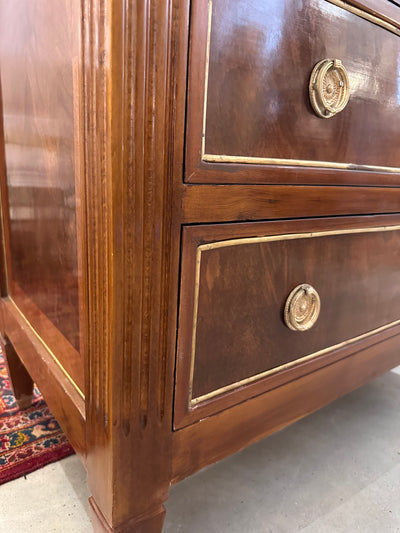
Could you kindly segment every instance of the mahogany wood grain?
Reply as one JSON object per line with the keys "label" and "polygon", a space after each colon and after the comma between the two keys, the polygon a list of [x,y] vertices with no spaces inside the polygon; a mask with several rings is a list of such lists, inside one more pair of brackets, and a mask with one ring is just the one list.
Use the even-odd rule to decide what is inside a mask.
{"label": "mahogany wood grain", "polygon": [[400,205],[400,188],[355,187],[279,186],[252,185],[185,185],[182,197],[183,224],[199,223],[262,220],[308,217],[337,216],[389,213],[395,213],[399,211]]}
{"label": "mahogany wood grain", "polygon": [[105,519],[100,510],[97,506],[93,498],[89,498],[92,526],[93,524],[94,533],[132,533],[130,532],[138,533],[160,533],[162,529],[165,518],[165,508],[162,506],[153,514],[136,518],[129,522],[115,528],[111,528]]}
{"label": "mahogany wood grain", "polygon": [[[286,240],[284,234],[276,241],[242,243],[236,246],[226,246],[203,251],[201,255],[197,312],[193,393],[195,398],[251,376],[360,335],[394,321],[400,316],[399,297],[397,283],[400,243],[400,235],[399,230],[388,232],[345,234],[335,234],[322,237],[303,238]],[[321,312],[317,323],[312,329],[301,334],[289,330],[283,320],[283,309],[289,293],[301,283],[308,283],[317,289],[322,302]],[[189,253],[191,262],[195,267],[197,247],[193,246]],[[231,227],[224,240],[238,239]],[[296,220],[288,232],[297,233]],[[208,240],[213,241],[212,227],[208,229]],[[193,311],[189,325],[189,330],[193,325]],[[390,257],[386,256],[388,248],[392,250]],[[191,284],[183,292],[193,290]],[[193,239],[189,228],[188,237]]]}
{"label": "mahogany wood grain", "polygon": [[[339,234],[308,238],[285,239],[285,235],[280,236],[278,241],[253,242],[202,251],[201,255],[195,341],[194,346],[194,371],[192,387],[193,398],[197,398],[245,379],[270,370],[366,333],[396,321],[400,316],[400,287],[398,283],[398,266],[400,262],[400,230],[371,233]],[[284,324],[283,313],[286,300],[293,289],[305,282],[315,288],[321,300],[321,309],[317,322],[310,330],[299,333],[291,330]],[[188,338],[193,327],[194,309],[190,315]],[[194,266],[197,249],[192,247],[191,253]],[[226,240],[236,238],[235,234],[227,232]],[[289,232],[296,233],[296,220]],[[190,348],[183,357],[190,359]],[[185,291],[192,291],[192,284]]]}
{"label": "mahogany wood grain", "polygon": [[[5,151],[3,119],[3,102],[2,93],[1,70],[0,72],[0,190],[1,204],[0,209],[1,219],[0,223],[1,233],[1,247],[0,252],[1,256],[0,277],[1,297],[8,295],[8,274],[11,270],[11,258],[9,238],[9,210],[7,190],[6,172]],[[2,333],[4,334],[4,329],[2,329]]]}
{"label": "mahogany wood grain", "polygon": [[291,368],[284,369],[278,373],[269,375],[247,385],[228,391],[220,396],[208,399],[188,409],[188,391],[182,387],[177,388],[174,416],[174,428],[178,431],[208,417],[215,415],[250,399],[263,395],[281,386],[302,378],[347,357],[352,357],[354,353],[390,338],[400,333],[400,326],[396,326],[376,334],[369,338],[354,342],[341,348],[332,350],[314,359],[302,362]]}
{"label": "mahogany wood grain", "polygon": [[[86,461],[94,531],[99,532],[161,533],[170,480],[177,480],[308,413],[399,363],[399,328],[393,328],[285,372],[204,403],[197,411],[183,412],[185,428],[174,430],[174,393],[182,406],[189,389],[175,372],[180,275],[187,276],[185,247],[181,250],[183,225],[202,239],[203,223],[213,224],[213,239],[224,238],[230,221],[234,235],[244,235],[275,223],[284,231],[290,228],[364,227],[398,223],[400,209],[399,174],[350,169],[342,170],[212,164],[199,164],[207,2],[183,0],[34,0],[0,1],[0,49],[2,85],[6,90],[6,162],[8,177],[23,169],[21,180],[43,177],[44,190],[32,190],[26,181],[20,191],[7,179],[0,146],[0,167],[4,233],[2,253],[10,263],[11,295],[19,307],[8,297],[7,283],[2,278],[1,328],[41,391],[73,445]],[[371,59],[372,78],[390,95],[392,90],[392,49],[382,55],[382,46],[399,41],[386,30],[374,26],[372,46],[377,53]],[[69,337],[79,330],[72,343],[84,364],[84,400],[55,360],[62,350],[59,335]],[[394,106],[391,99],[377,109],[377,146],[388,140],[378,158],[397,157],[398,121],[386,112]],[[300,50],[293,44],[273,49],[267,63],[282,62],[288,53],[298,72],[314,52],[325,51],[321,37],[307,48],[308,33],[298,28]],[[361,162],[376,155],[376,145],[366,154],[369,138],[362,140],[358,132],[372,119],[367,113],[351,123],[353,137],[334,126],[344,153],[354,153]],[[32,259],[9,243],[8,235],[33,255],[32,243],[41,243],[41,262],[34,269],[39,278],[31,288],[47,296],[38,303],[19,270]],[[76,313],[59,323],[44,306],[61,291],[64,281],[70,295],[65,311]],[[325,0],[309,1],[294,5],[314,6],[315,17],[297,19],[318,28],[319,14],[340,12]],[[47,348],[20,314],[23,307],[29,320],[37,320],[35,331],[53,337]],[[339,51],[357,43],[355,34],[337,45],[333,33],[326,37]],[[290,17],[294,2],[269,3],[279,9],[290,8],[282,19],[293,30]],[[355,107],[377,108],[376,91],[370,103],[364,94]],[[26,79],[12,95],[10,80],[17,80],[26,69]],[[234,133],[227,126],[219,142],[233,143]],[[213,49],[213,61],[224,56],[226,77],[226,48]],[[276,134],[276,145],[291,151],[291,144]],[[338,116],[335,123],[347,128],[350,118]],[[252,37],[249,29],[242,51],[249,51]],[[294,138],[295,150],[310,149],[309,141],[300,146]],[[250,13],[263,2],[254,0],[248,3]],[[355,28],[370,28],[370,23],[357,21]],[[22,45],[37,36],[32,50]],[[19,219],[7,217],[15,206]],[[281,125],[281,131],[288,131],[291,121]],[[283,79],[275,74],[276,90]],[[305,121],[314,119],[308,107]],[[22,214],[35,214],[27,223]],[[374,10],[375,0],[364,0]],[[30,242],[26,235],[31,230],[35,235]],[[57,237],[55,246],[43,246]],[[393,15],[383,6],[384,17]],[[235,25],[229,12],[226,22]],[[387,119],[387,131],[379,122]],[[197,184],[183,183],[187,177]],[[16,19],[22,26],[14,31]],[[45,258],[50,261],[39,271]]]}
{"label": "mahogany wood grain", "polygon": [[[293,167],[289,175],[284,169],[272,168],[267,164],[248,170],[246,165],[234,162],[220,167],[202,160],[201,145],[208,156],[224,156],[346,163],[352,168],[365,165],[400,167],[400,157],[395,147],[400,141],[397,125],[400,118],[398,102],[397,59],[400,48],[399,36],[325,0],[303,2],[275,0],[267,3],[254,0],[245,4],[241,1],[215,0],[212,4],[210,48],[207,56],[208,3],[194,0],[193,7],[189,77],[186,180],[197,183],[262,181],[274,183],[298,182]],[[328,120],[317,117],[311,107],[308,94],[309,79],[314,65],[324,58],[340,58],[348,70],[351,98],[344,111]],[[313,170],[298,169],[304,183],[313,183],[319,180],[327,184],[336,184],[335,172],[325,172],[324,180]],[[382,184],[381,176],[347,173],[347,184]],[[393,182],[393,176],[383,176],[384,183]],[[379,60],[383,52],[386,61]]]}
{"label": "mahogany wood grain", "polygon": [[75,450],[79,454],[81,459],[85,462],[86,447],[85,438],[85,404],[83,399],[62,371],[52,355],[44,345],[39,341],[37,337],[27,326],[14,304],[8,298],[2,298],[1,305],[4,319],[7,338],[23,364],[33,379],[38,385],[45,399],[70,441]]}
{"label": "mahogany wood grain", "polygon": [[14,395],[16,399],[19,409],[22,410],[30,407],[32,402],[34,383],[31,376],[23,365],[10,341],[7,339],[0,338],[0,344],[6,357],[5,358],[8,370],[8,374],[12,383]]}
{"label": "mahogany wood grain", "polygon": [[353,354],[330,365],[274,389],[265,394],[248,400],[218,414],[204,419],[174,433],[173,448],[173,471],[172,482],[175,483],[194,473],[200,469],[242,449],[246,446],[300,419],[345,394],[352,391],[400,363],[398,329],[396,335]]}
{"label": "mahogany wood grain", "polygon": [[348,3],[356,7],[366,11],[373,15],[383,19],[399,28],[400,28],[400,16],[399,11],[400,3],[396,0],[347,0]]}
{"label": "mahogany wood grain", "polygon": [[351,181],[349,182],[348,170],[323,168],[268,165],[242,164],[204,162],[199,164],[199,168],[194,171],[185,182],[190,183],[207,184],[211,183],[220,184],[261,184],[288,185],[301,185],[346,186],[350,185],[359,186],[399,187],[400,183],[399,173],[390,172],[364,171],[358,169],[351,174]]}
{"label": "mahogany wood grain", "polygon": [[[12,267],[9,276],[10,289],[13,294],[13,283],[18,284],[73,346],[79,352],[79,307],[76,217],[75,162],[75,131],[74,72],[76,58],[79,52],[79,21],[79,1],[56,0],[50,4],[44,1],[17,0],[11,4],[5,1],[1,1],[0,40],[0,52],[2,77],[3,114],[5,134],[5,152],[7,164],[7,189],[10,214],[10,242]],[[46,330],[39,332],[46,339]],[[81,359],[81,375],[84,366]]]}
{"label": "mahogany wood grain", "polygon": [[[12,299],[20,311],[25,317],[41,339],[56,353],[63,367],[77,385],[83,394],[85,385],[82,359],[80,354],[55,325],[54,323],[19,286],[16,282],[13,283]],[[59,314],[60,320],[63,315]]]}
{"label": "mahogany wood grain", "polygon": [[101,512],[106,531],[159,532],[162,526],[160,517],[149,524],[140,524],[141,518],[159,515],[162,504],[166,500],[171,479],[172,409],[178,270],[172,272],[171,264],[178,264],[179,239],[171,237],[172,198],[171,177],[173,111],[173,57],[179,17],[179,5],[171,1],[147,0],[143,2],[86,2],[85,21],[85,140],[88,260],[88,303],[86,311],[88,348],[86,375],[88,483],[95,504]]}
{"label": "mahogany wood grain", "polygon": [[[400,313],[396,305],[396,291],[398,246],[389,246],[390,233],[371,233],[314,237],[301,241],[281,241],[259,245],[250,244],[212,250],[202,254],[217,254],[217,277],[212,269],[200,269],[198,308],[195,299],[197,247],[208,243],[252,237],[279,236],[296,233],[340,232],[395,226],[400,222],[399,216],[374,216],[370,217],[328,218],[289,221],[191,226],[184,228],[182,261],[180,314],[178,338],[174,424],[178,428],[230,406],[248,396],[257,394],[295,376],[327,364],[344,352],[337,351],[302,363],[275,375],[266,376],[243,387],[238,385],[234,390],[222,391],[219,396],[189,407],[189,390],[195,398],[289,361],[298,350],[304,349],[303,356],[345,341],[399,319]],[[310,283],[317,289],[321,297],[321,314],[316,325],[308,332],[292,332],[283,323],[283,305],[290,291],[297,285],[305,282]],[[261,251],[263,266],[252,264],[253,253],[249,246],[284,246],[280,252],[275,251],[270,255]],[[220,252],[239,254],[226,272],[223,256]],[[193,384],[191,376],[193,334],[196,330]],[[320,249],[326,238],[331,242],[338,253]],[[256,372],[248,368],[257,362],[262,364]],[[279,300],[280,283],[276,279],[285,278]],[[313,258],[310,264],[306,251],[309,246]],[[364,245],[362,240],[372,238],[374,243]],[[270,359],[276,361],[269,368],[265,366]],[[217,300],[206,301],[210,295],[216,295]],[[276,341],[276,349],[269,351],[271,344]],[[230,287],[228,291],[218,291],[223,286]],[[291,247],[296,242],[299,254]],[[392,313],[391,317],[382,318],[386,312]],[[340,241],[350,237],[351,244]],[[238,278],[233,274],[244,269]],[[382,302],[378,305],[376,298],[382,298]],[[266,311],[272,307],[271,317]],[[260,330],[254,334],[257,323]],[[245,333],[249,328],[253,335]],[[194,330],[194,316],[197,326]]]}

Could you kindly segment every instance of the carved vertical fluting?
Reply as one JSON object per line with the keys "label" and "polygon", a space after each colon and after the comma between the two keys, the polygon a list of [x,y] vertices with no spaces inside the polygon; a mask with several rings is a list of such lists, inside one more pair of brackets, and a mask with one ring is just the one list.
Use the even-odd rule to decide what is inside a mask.
{"label": "carved vertical fluting", "polygon": [[112,522],[112,498],[109,493],[109,485],[112,481],[112,437],[109,422],[112,407],[110,403],[113,388],[110,371],[110,362],[113,355],[112,350],[113,320],[112,312],[113,294],[112,279],[111,274],[113,249],[112,230],[112,214],[114,202],[112,194],[112,176],[110,156],[110,139],[109,116],[111,110],[108,99],[110,76],[109,54],[107,36],[109,29],[109,4],[102,0],[83,0],[83,100],[85,160],[84,167],[86,251],[87,282],[85,318],[86,362],[85,366],[86,398],[86,427],[88,484],[108,522]]}
{"label": "carved vertical fluting", "polygon": [[88,325],[87,402],[88,482],[96,503],[108,524],[134,531],[134,523],[142,518],[160,514],[167,495],[171,472],[171,444],[174,348],[168,340],[176,328],[176,305],[171,289],[171,278],[177,286],[177,272],[170,273],[172,190],[172,145],[173,83],[171,53],[174,39],[172,23],[173,2],[165,0],[94,0],[86,5],[84,49],[85,58],[86,146],[86,193],[88,268]]}
{"label": "carved vertical fluting", "polygon": [[[136,38],[135,49],[139,52],[136,58],[134,104],[132,126],[134,173],[131,177],[135,185],[136,206],[132,213],[135,228],[141,228],[132,244],[136,252],[134,262],[136,280],[141,276],[141,284],[134,285],[141,288],[142,321],[140,335],[140,345],[136,350],[141,353],[140,362],[140,406],[139,415],[141,427],[146,427],[149,409],[153,409],[153,416],[161,417],[164,398],[165,364],[165,328],[168,288],[168,271],[170,230],[171,182],[169,159],[171,151],[170,147],[171,123],[169,119],[170,110],[168,101],[170,4],[165,2],[148,1],[136,4]],[[140,256],[142,263],[139,268],[135,261]]]}
{"label": "carved vertical fluting", "polygon": [[108,356],[110,352],[110,303],[112,287],[110,281],[109,264],[112,253],[111,235],[112,197],[109,193],[111,185],[111,177],[108,149],[107,105],[106,24],[107,3],[94,0],[84,3],[83,47],[84,81],[83,96],[84,118],[85,164],[84,180],[86,212],[85,222],[86,238],[86,260],[88,284],[87,288],[86,339],[88,354],[86,369],[87,377],[87,406],[90,406],[88,415],[99,424],[107,420],[109,412],[107,379],[108,373]]}

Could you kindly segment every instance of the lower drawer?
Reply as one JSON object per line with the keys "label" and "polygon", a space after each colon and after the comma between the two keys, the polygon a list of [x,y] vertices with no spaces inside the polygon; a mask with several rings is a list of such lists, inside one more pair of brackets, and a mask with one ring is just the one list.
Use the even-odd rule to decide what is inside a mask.
{"label": "lower drawer", "polygon": [[175,423],[177,427],[202,416],[202,406],[208,404],[208,411],[221,408],[220,399],[228,394],[235,403],[235,393],[245,387],[252,393],[252,385],[280,373],[285,372],[290,380],[290,370],[321,360],[325,355],[373,337],[400,322],[400,220],[389,217],[366,217],[360,218],[198,226],[185,227],[183,233],[182,272],[177,364]]}

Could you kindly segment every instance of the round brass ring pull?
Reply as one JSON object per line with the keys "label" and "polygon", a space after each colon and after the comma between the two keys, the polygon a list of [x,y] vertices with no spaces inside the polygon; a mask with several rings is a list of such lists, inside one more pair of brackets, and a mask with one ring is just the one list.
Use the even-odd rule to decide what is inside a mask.
{"label": "round brass ring pull", "polygon": [[303,284],[296,287],[289,295],[286,301],[284,312],[284,319],[286,324],[291,330],[300,331],[304,331],[309,329],[314,325],[318,318],[320,311],[320,299],[316,290],[311,285]]}
{"label": "round brass ring pull", "polygon": [[315,66],[312,72],[309,85],[309,93],[311,104],[316,114],[322,118],[330,118],[344,109],[348,102],[349,98],[349,81],[346,69],[339,59],[324,59]]}

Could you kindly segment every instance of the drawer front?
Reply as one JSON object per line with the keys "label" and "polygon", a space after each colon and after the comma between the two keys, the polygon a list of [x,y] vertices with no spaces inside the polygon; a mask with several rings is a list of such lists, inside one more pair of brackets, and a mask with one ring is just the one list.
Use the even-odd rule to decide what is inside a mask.
{"label": "drawer front", "polygon": [[[307,228],[315,228],[311,220],[285,223],[240,224],[217,226],[185,227],[184,242],[178,351],[177,398],[190,409],[277,373],[319,358],[329,352],[363,340],[400,322],[400,226],[359,227],[353,222],[319,223],[314,233],[306,233]],[[293,289],[306,283],[314,288],[320,299],[319,318],[313,316],[314,297],[300,301],[296,312],[315,321],[310,329],[303,331],[292,329],[296,311],[286,305]],[[302,301],[307,308],[301,310]]]}
{"label": "drawer front", "polygon": [[[382,175],[400,172],[400,106],[398,58],[400,54],[399,28],[351,6],[344,10],[342,2],[334,0],[278,0],[247,2],[240,0],[194,0],[193,8],[189,77],[186,180],[190,182],[310,182],[337,183],[337,170],[358,169],[366,174],[346,174],[348,184],[364,182],[381,184],[386,180]],[[350,98],[344,109],[328,118],[320,118],[311,102],[316,100],[323,117],[331,113],[321,105],[321,99],[335,111],[345,103],[340,94],[346,89]],[[313,68],[323,59],[338,59],[320,78],[316,73],[310,86]],[[287,167],[293,167],[297,171],[290,173]]]}

